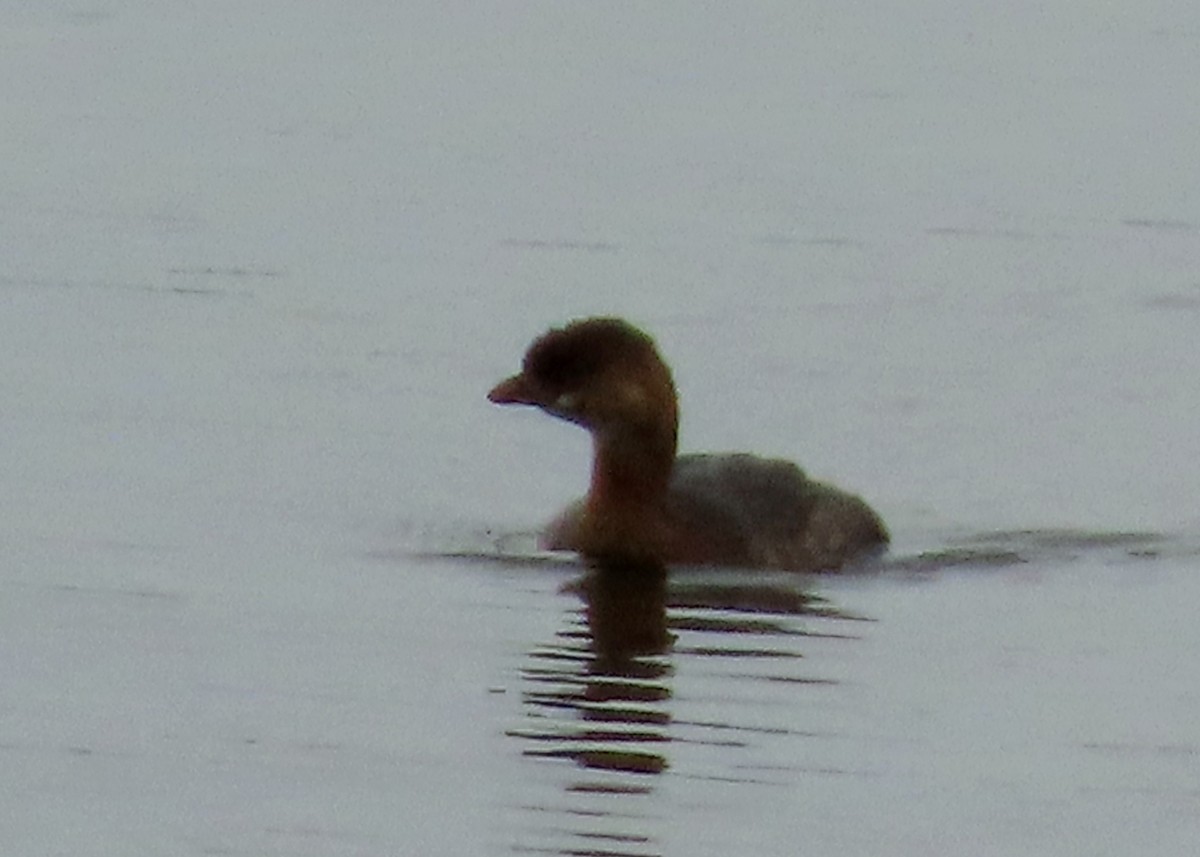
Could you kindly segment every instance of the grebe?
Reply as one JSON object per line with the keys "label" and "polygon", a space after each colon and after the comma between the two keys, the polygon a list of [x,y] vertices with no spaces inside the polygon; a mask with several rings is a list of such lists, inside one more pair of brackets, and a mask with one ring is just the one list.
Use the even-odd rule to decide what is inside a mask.
{"label": "grebe", "polygon": [[532,343],[524,357],[521,372],[497,384],[487,396],[492,403],[536,406],[552,416],[583,426],[592,435],[594,451],[591,481],[587,496],[568,507],[546,529],[539,544],[547,550],[573,550],[598,561],[717,565],[815,571],[837,569],[859,556],[884,549],[890,537],[880,518],[862,499],[830,485],[809,479],[794,463],[742,454],[677,455],[678,403],[672,376],[651,338],[622,319],[591,317],[548,332]]}

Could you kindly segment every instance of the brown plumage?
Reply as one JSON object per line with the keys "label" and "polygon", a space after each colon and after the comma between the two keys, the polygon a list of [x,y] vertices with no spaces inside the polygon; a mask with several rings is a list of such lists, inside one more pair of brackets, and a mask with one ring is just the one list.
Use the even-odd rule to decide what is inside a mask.
{"label": "brown plumage", "polygon": [[547,332],[528,348],[519,374],[500,382],[488,395],[492,403],[533,405],[554,416],[581,425],[591,433],[595,450],[589,494],[559,515],[542,535],[545,548],[573,550],[606,561],[706,564],[798,570],[831,570],[887,544],[888,534],[881,520],[862,499],[808,478],[794,463],[742,454],[676,456],[678,405],[672,376],[650,337],[621,319],[593,317]]}

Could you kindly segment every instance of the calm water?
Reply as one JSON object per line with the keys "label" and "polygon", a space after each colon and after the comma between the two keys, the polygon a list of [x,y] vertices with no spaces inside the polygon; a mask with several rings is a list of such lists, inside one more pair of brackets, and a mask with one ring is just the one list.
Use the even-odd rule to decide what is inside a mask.
{"label": "calm water", "polygon": [[[97,6],[0,3],[3,158],[0,162],[0,476],[1,850],[15,854],[563,854],[1189,854],[1200,835],[1200,630],[1196,340],[1200,319],[1200,192],[1195,177],[1200,14],[1188,3],[1024,11],[929,1],[892,12],[870,4],[701,11],[692,4],[433,3],[193,5],[132,0]],[[686,569],[631,577],[532,552],[530,532],[586,484],[587,438],[538,414],[492,409],[483,396],[546,326],[597,312],[624,314],[654,333],[678,377],[685,449],[742,449],[786,457],[869,498],[891,525],[895,549],[875,567],[824,577]]]}
{"label": "calm water", "polygon": [[520,718],[507,734],[520,743],[530,779],[509,805],[518,810],[509,846],[521,853],[787,853],[799,846],[860,853],[977,850],[986,853],[1184,852],[1195,828],[1197,746],[1190,720],[1198,692],[1184,660],[1196,639],[1183,606],[1170,604],[1171,592],[1195,594],[1196,548],[1143,537],[1111,539],[1079,532],[1006,535],[1003,550],[956,552],[953,568],[911,557],[885,571],[835,579],[678,572],[666,585],[603,571],[560,589],[561,625],[527,651],[512,689],[520,692]]}

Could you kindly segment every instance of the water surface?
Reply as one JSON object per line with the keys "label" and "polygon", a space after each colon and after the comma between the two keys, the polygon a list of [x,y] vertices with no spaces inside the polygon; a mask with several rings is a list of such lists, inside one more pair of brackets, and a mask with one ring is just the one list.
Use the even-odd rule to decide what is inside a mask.
{"label": "water surface", "polygon": [[[0,3],[0,141],[0,477],[0,754],[5,853],[95,855],[689,854],[1186,854],[1200,837],[1195,604],[1200,602],[1196,358],[1200,200],[1194,177],[1200,23],[1194,5],[1164,2],[1117,8],[1004,9],[927,0],[915,6],[770,4],[706,9],[683,3],[155,4],[134,0],[101,4]],[[490,408],[484,395],[545,327],[590,313],[618,313],[653,332],[679,381],[684,448],[779,455],[866,497],[887,519],[896,543],[881,564],[842,576],[760,575],[713,569],[621,580],[531,551],[530,532],[584,488],[589,451],[582,433],[538,415]]]}

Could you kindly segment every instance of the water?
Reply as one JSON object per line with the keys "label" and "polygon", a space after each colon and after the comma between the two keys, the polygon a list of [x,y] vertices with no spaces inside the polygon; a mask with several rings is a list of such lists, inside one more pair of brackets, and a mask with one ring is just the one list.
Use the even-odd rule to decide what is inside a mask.
{"label": "water", "polygon": [[[552,758],[561,769],[536,798],[520,794],[526,822],[513,837],[518,852],[639,854],[760,852],[781,854],[800,845],[867,854],[887,844],[900,854],[968,848],[988,853],[1117,853],[1134,849],[1183,850],[1194,829],[1196,744],[1187,736],[1196,689],[1179,650],[1162,638],[1189,623],[1162,598],[1195,568],[1192,558],[1174,564],[1142,558],[1140,547],[1053,567],[1016,558],[1022,568],[987,571],[960,557],[957,568],[818,581],[795,577],[679,573],[658,603],[669,642],[663,649],[622,660],[612,657],[595,597],[587,598],[587,622],[572,604],[554,638],[532,648],[520,675],[525,722],[510,733],[528,744],[521,752],[541,764]],[[627,639],[651,640],[643,616],[655,600],[640,593],[621,618],[642,617]],[[1089,538],[1057,534],[1064,547],[1093,551]],[[1173,698],[1165,710],[1148,712],[1145,699]]]}
{"label": "water", "polygon": [[[571,4],[166,5],[0,5],[0,64],[5,82],[0,169],[0,475],[0,652],[1,845],[12,854],[793,854],[1188,854],[1200,830],[1200,732],[1195,725],[1199,525],[1195,338],[1200,314],[1200,197],[1194,175],[1200,16],[1186,3],[998,12],[929,0],[918,8]],[[588,448],[582,433],[537,414],[493,409],[483,396],[546,326],[596,312],[623,314],[654,333],[681,387],[684,449],[741,449],[782,456],[869,499],[889,522],[895,547],[880,565],[839,577],[677,570],[666,581],[610,579],[532,551],[530,532],[586,484]]]}

